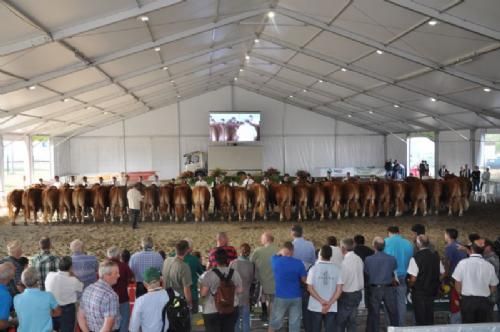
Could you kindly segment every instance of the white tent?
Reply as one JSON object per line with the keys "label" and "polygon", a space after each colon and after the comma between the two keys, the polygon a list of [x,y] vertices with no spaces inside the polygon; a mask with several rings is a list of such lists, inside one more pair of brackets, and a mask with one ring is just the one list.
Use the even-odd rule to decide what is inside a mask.
{"label": "white tent", "polygon": [[53,172],[60,174],[153,169],[159,171],[162,177],[171,177],[179,172],[182,153],[207,148],[209,110],[259,110],[263,112],[263,169],[272,166],[291,172],[306,168],[380,165],[389,157],[405,160],[407,152],[404,141],[409,133],[436,132],[438,161],[458,166],[463,161],[472,164],[479,158],[481,137],[484,133],[500,126],[500,5],[497,0],[279,0],[61,0],[21,1],[7,0],[0,3],[0,135],[50,135],[54,149]]}

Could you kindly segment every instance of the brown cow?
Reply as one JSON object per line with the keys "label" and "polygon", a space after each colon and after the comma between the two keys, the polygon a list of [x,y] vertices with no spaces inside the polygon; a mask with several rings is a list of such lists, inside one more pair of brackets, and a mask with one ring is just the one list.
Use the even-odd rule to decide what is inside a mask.
{"label": "brown cow", "polygon": [[142,207],[143,211],[142,212],[142,220],[144,221],[147,219],[155,220],[159,220],[159,211],[158,213],[159,205],[159,192],[158,188],[155,184],[152,185],[144,188],[143,193],[144,197]]}
{"label": "brown cow", "polygon": [[411,208],[413,211],[413,216],[417,215],[419,208],[423,216],[427,216],[427,191],[423,181],[418,178],[414,177],[408,177],[406,180],[406,193],[407,199],[411,204]]}
{"label": "brown cow", "polygon": [[439,210],[441,206],[441,202],[443,194],[443,184],[444,184],[442,180],[434,179],[428,179],[423,181],[426,187],[427,191],[427,196],[428,208],[431,214],[434,210],[434,214],[437,215],[439,214]]}
{"label": "brown cow", "polygon": [[177,222],[182,219],[186,222],[188,212],[190,211],[191,203],[191,193],[192,195],[191,188],[186,184],[181,184],[174,187],[174,197],[175,217],[175,221]]}
{"label": "brown cow", "polygon": [[90,189],[85,188],[83,185],[77,185],[73,191],[72,198],[73,205],[75,209],[76,220],[80,223],[83,221],[83,214],[87,213],[88,210],[90,210]]}
{"label": "brown cow", "polygon": [[368,209],[368,214],[371,219],[375,214],[375,207],[376,193],[374,183],[370,182],[362,182],[359,184],[360,192],[360,199],[362,207],[362,217],[365,217]]}
{"label": "brown cow", "polygon": [[246,220],[246,214],[248,209],[249,197],[248,193],[246,188],[242,187],[235,187],[233,188],[234,198],[234,209],[236,212],[239,221],[243,221]]}
{"label": "brown cow", "polygon": [[11,219],[11,223],[14,227],[16,219],[18,216],[21,209],[23,209],[23,198],[24,190],[20,189],[14,189],[14,190],[10,192],[7,196],[7,201],[9,218]]}
{"label": "brown cow", "polygon": [[330,212],[330,219],[333,213],[339,221],[341,219],[342,207],[342,183],[338,181],[328,181],[323,184],[325,189],[326,199],[326,204]]}
{"label": "brown cow", "polygon": [[24,217],[25,221],[25,225],[27,225],[28,220],[31,216],[31,212],[33,212],[34,223],[37,224],[37,215],[38,211],[42,210],[42,193],[43,189],[39,186],[35,186],[31,187],[24,191],[23,195]]}
{"label": "brown cow", "polygon": [[319,216],[319,220],[322,221],[324,220],[325,208],[325,204],[326,200],[325,191],[324,185],[321,183],[314,183],[310,188],[310,195],[312,202],[313,217],[315,218],[317,213]]}
{"label": "brown cow", "polygon": [[90,190],[91,192],[93,212],[94,222],[101,221],[105,221],[106,214],[106,210],[109,205],[109,188],[106,186],[102,186],[98,184],[94,184]]}
{"label": "brown cow", "polygon": [[231,219],[231,214],[233,203],[233,192],[231,187],[227,184],[218,184],[213,190],[214,198],[214,202],[217,202],[217,207],[214,203],[214,215],[216,214],[216,210],[221,213],[222,221],[226,218],[229,222]]}
{"label": "brown cow", "polygon": [[110,220],[113,222],[118,214],[120,219],[120,223],[123,223],[124,217],[127,213],[127,187],[123,186],[112,186],[109,191],[110,211]]}
{"label": "brown cow", "polygon": [[70,188],[69,184],[65,184],[59,188],[59,214],[63,220],[64,216],[64,212],[66,215],[66,219],[67,217],[68,222],[72,221],[74,217],[74,208],[72,200],[72,196],[73,190],[74,189]]}
{"label": "brown cow", "polygon": [[453,212],[458,210],[458,215],[461,216],[463,215],[463,202],[462,198],[461,185],[458,177],[454,176],[446,176],[443,185],[443,199],[445,204],[448,208],[448,215],[451,216]]}
{"label": "brown cow", "polygon": [[195,222],[200,222],[200,218],[203,223],[208,217],[208,210],[210,203],[210,194],[209,189],[205,186],[197,186],[192,189],[192,199],[194,211],[194,216]]}
{"label": "brown cow", "polygon": [[59,211],[59,191],[55,186],[51,186],[45,188],[42,192],[42,200],[44,220],[45,223],[48,223],[49,221],[53,221],[54,214],[57,213],[57,217],[56,220],[58,221],[60,220]]}
{"label": "brown cow", "polygon": [[280,213],[279,220],[282,221],[284,220],[289,221],[291,218],[291,211],[293,199],[294,199],[293,194],[293,188],[291,184],[283,184],[275,185],[271,185],[275,194],[276,205],[277,204],[279,208],[279,215]]}
{"label": "brown cow", "polygon": [[296,185],[294,187],[294,199],[297,211],[297,220],[299,221],[308,219],[307,212],[309,197],[309,187],[307,183],[301,181]]}
{"label": "brown cow", "polygon": [[389,216],[391,204],[391,190],[389,182],[384,180],[380,180],[375,183],[376,196],[377,204],[377,218],[380,214],[382,212],[386,215],[384,216]]}
{"label": "brown cow", "polygon": [[171,184],[167,184],[159,187],[159,207],[160,215],[161,219],[165,220],[169,219],[172,220],[173,216],[173,198],[174,186]]}
{"label": "brown cow", "polygon": [[343,198],[343,202],[345,205],[345,217],[348,217],[351,210],[353,210],[354,217],[358,217],[358,212],[360,209],[360,205],[359,201],[360,195],[360,190],[359,183],[353,180],[350,180],[343,183],[342,188]]}
{"label": "brown cow", "polygon": [[391,183],[390,181],[391,189],[391,196],[392,196],[394,200],[395,210],[395,216],[397,217],[402,215],[404,211],[405,207],[405,198],[406,184],[402,181],[392,181]]}
{"label": "brown cow", "polygon": [[470,180],[466,178],[462,177],[458,177],[458,180],[460,184],[461,196],[463,210],[466,211],[469,209],[470,201],[470,196],[472,189],[472,184]]}
{"label": "brown cow", "polygon": [[268,193],[266,188],[263,184],[255,183],[251,185],[250,190],[252,193],[253,200],[252,217],[252,221],[255,221],[256,214],[258,213],[259,217],[264,218],[262,219],[267,220],[267,215],[266,210],[268,203]]}

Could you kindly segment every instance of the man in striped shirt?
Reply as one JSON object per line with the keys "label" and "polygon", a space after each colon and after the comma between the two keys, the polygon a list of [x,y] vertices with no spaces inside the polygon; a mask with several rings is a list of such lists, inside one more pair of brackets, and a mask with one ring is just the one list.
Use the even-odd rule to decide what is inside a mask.
{"label": "man in striped shirt", "polygon": [[45,281],[46,277],[49,272],[56,272],[58,269],[59,257],[52,255],[50,251],[51,247],[51,243],[49,237],[43,237],[39,242],[40,250],[41,250],[39,254],[33,257],[30,265],[36,268],[40,278],[39,281],[39,286],[41,290],[45,290]]}
{"label": "man in striped shirt", "polygon": [[161,271],[163,267],[163,259],[158,252],[153,251],[153,241],[151,237],[147,236],[142,239],[141,244],[143,250],[139,252],[134,253],[131,257],[129,262],[129,266],[133,273],[136,279],[136,298],[137,298],[148,292],[143,284],[143,275],[146,270],[151,267],[156,268]]}
{"label": "man in striped shirt", "polygon": [[74,274],[84,285],[84,289],[91,284],[97,281],[97,276],[98,268],[99,264],[96,257],[92,255],[85,254],[84,249],[84,244],[81,240],[77,239],[70,243],[71,256],[72,260],[72,269]]}
{"label": "man in striped shirt", "polygon": [[114,331],[118,331],[120,326],[119,301],[118,296],[112,288],[120,276],[118,266],[114,261],[106,260],[99,265],[99,280],[86,288],[83,294],[78,313],[78,322],[82,332]]}

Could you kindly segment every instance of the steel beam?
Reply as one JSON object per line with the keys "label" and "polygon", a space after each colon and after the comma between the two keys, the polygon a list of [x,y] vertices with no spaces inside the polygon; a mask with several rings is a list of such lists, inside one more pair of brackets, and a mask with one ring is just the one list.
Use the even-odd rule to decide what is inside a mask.
{"label": "steel beam", "polygon": [[[261,39],[275,44],[279,46],[293,50],[297,50],[301,53],[320,60],[337,66],[346,68],[361,75],[366,76],[390,85],[396,86],[403,89],[423,96],[427,98],[435,96],[434,92],[430,91],[410,85],[404,82],[401,82],[367,70],[354,65],[350,65],[343,61],[331,57],[322,53],[308,49],[304,49],[298,46],[267,35],[262,35]],[[440,101],[453,105],[472,112],[478,114],[478,113],[498,119],[500,119],[500,114],[466,103],[458,101],[443,95],[439,95],[438,97]],[[328,78],[324,76],[324,80],[328,80]]]}
{"label": "steel beam", "polygon": [[280,7],[276,10],[280,14],[305,23],[323,30],[327,31],[363,45],[374,48],[373,53],[376,50],[380,50],[404,59],[432,69],[436,71],[440,71],[476,84],[494,89],[500,89],[494,82],[466,73],[450,68],[443,67],[439,64],[418,55],[412,54],[391,46],[335,26],[330,26],[319,21],[313,18],[285,8]]}
{"label": "steel beam", "polygon": [[33,77],[26,81],[9,85],[0,89],[0,94],[6,93],[6,91],[12,91],[23,88],[78,71],[82,69],[93,67],[147,50],[183,39],[217,28],[241,21],[251,17],[264,14],[269,9],[259,9],[257,10],[249,11],[224,18],[215,23],[211,23],[179,32],[159,39],[153,42],[147,42],[133,47],[118,51],[99,57],[90,60],[90,64],[80,64],[72,65]]}
{"label": "steel beam", "polygon": [[[387,103],[391,105],[397,104],[412,111],[424,114],[430,117],[437,117],[437,115],[430,111],[415,107],[391,98],[380,95],[374,92],[368,91],[350,84],[346,83],[333,79],[329,76],[326,77],[303,68],[280,61],[270,57],[259,55],[261,54],[253,54],[253,57],[281,66],[290,70],[298,73],[304,75],[336,85],[356,92],[356,94],[342,98],[344,102],[348,102],[349,99],[360,94],[364,94],[371,97],[382,101]],[[380,111],[377,112],[381,113]]]}
{"label": "steel beam", "polygon": [[[0,56],[4,56],[16,52],[39,46],[52,42],[65,39],[80,34],[132,18],[160,9],[168,7],[184,1],[186,0],[157,0],[142,6],[124,10],[116,13],[95,19],[86,22],[82,22],[66,28],[51,32],[47,32],[40,36],[37,36],[12,43],[0,47]],[[6,5],[10,5],[10,1],[5,1]]]}
{"label": "steel beam", "polygon": [[400,7],[428,17],[434,18],[440,21],[485,37],[500,41],[500,32],[496,30],[491,29],[484,25],[474,23],[474,22],[467,20],[427,6],[422,5],[414,1],[404,0],[384,0],[387,2]]}

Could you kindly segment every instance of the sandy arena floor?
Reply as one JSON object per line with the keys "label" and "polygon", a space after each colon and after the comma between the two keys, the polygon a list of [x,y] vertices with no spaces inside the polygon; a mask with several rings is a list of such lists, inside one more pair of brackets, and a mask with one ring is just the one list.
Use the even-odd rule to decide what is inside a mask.
{"label": "sandy arena floor", "polygon": [[[9,224],[6,217],[0,217],[0,258],[6,254],[6,242],[16,239],[22,240],[25,254],[29,256],[37,252],[37,242],[43,236],[49,236],[52,241],[55,253],[59,255],[69,254],[68,244],[74,239],[78,238],[85,242],[87,251],[102,258],[106,249],[112,245],[118,245],[121,249],[126,248],[133,252],[139,249],[141,236],[151,235],[155,242],[156,249],[170,251],[177,240],[187,237],[193,238],[195,248],[204,254],[213,246],[216,233],[224,230],[229,234],[232,245],[237,246],[246,241],[253,247],[259,245],[260,234],[267,229],[273,232],[278,244],[290,239],[290,228],[294,222],[261,221],[255,222],[227,222],[213,221],[196,224],[192,222],[176,224],[169,222],[141,222],[139,230],[132,230],[130,225],[91,223],[81,225],[77,224],[23,225],[21,215],[18,219],[18,226],[13,227]],[[339,220],[313,221],[302,222],[305,232],[305,237],[312,240],[317,247],[323,244],[327,236],[334,235],[339,239],[363,233],[369,243],[375,235],[385,236],[387,227],[391,225],[398,225],[405,236],[411,236],[410,227],[415,223],[424,223],[432,241],[441,253],[444,245],[443,232],[446,228],[453,227],[459,230],[461,240],[465,241],[467,234],[475,232],[494,240],[500,233],[500,204],[473,204],[463,217],[449,217],[445,215],[421,217],[406,216],[398,218],[393,217],[365,218],[351,218]]]}

